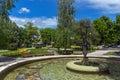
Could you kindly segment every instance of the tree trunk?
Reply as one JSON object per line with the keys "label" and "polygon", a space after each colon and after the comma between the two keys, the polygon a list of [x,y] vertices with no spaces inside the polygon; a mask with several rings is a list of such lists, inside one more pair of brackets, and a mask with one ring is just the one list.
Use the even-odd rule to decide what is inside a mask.
{"label": "tree trunk", "polygon": [[83,64],[81,65],[89,65],[88,57],[83,57],[83,59],[81,63]]}
{"label": "tree trunk", "polygon": [[84,56],[82,61],[82,65],[89,65],[87,54],[87,44],[86,37],[87,39],[86,34],[83,34],[82,37],[83,40],[82,41],[83,53]]}
{"label": "tree trunk", "polygon": [[87,54],[86,45],[83,45],[83,54],[84,56],[82,61],[82,65],[89,65]]}

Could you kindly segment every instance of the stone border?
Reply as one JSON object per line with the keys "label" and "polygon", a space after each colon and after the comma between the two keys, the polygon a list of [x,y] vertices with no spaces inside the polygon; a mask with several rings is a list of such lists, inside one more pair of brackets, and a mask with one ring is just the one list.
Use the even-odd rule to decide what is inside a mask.
{"label": "stone border", "polygon": [[[23,58],[24,59],[14,61],[14,62],[4,66],[0,67],[0,80],[3,80],[7,73],[9,72],[15,68],[16,68],[23,65],[33,62],[41,60],[51,59],[62,58],[81,58],[84,56],[82,55],[56,55],[54,56],[45,56],[37,57]],[[120,56],[101,56],[93,55],[95,56],[92,55],[87,56],[90,58],[119,58],[120,60]]]}
{"label": "stone border", "polygon": [[[78,62],[82,62],[80,61],[70,61],[72,62],[68,62],[66,65],[66,66],[68,69],[80,72],[100,72],[99,65],[95,67],[96,66],[90,66],[78,65],[74,63]],[[107,67],[107,66],[106,65],[106,67]]]}

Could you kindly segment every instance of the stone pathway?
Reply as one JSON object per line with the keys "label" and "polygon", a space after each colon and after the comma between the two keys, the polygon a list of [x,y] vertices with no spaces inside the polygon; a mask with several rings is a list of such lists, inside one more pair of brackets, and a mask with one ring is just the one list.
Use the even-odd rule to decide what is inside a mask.
{"label": "stone pathway", "polygon": [[96,55],[100,56],[105,54],[109,52],[116,52],[120,51],[120,50],[97,50],[97,51],[87,54],[90,55]]}

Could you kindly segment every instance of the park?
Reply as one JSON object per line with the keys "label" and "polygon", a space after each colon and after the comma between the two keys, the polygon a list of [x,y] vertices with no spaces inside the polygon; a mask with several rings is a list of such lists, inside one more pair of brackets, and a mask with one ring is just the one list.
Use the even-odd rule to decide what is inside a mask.
{"label": "park", "polygon": [[120,78],[120,14],[118,14],[114,15],[115,19],[116,20],[112,20],[109,16],[104,15],[100,17],[98,17],[93,20],[89,18],[77,19],[76,18],[75,14],[77,13],[79,14],[76,9],[77,8],[75,5],[76,0],[54,0],[56,1],[57,9],[56,7],[57,11],[56,17],[57,23],[56,27],[52,28],[50,27],[44,28],[40,28],[34,24],[34,20],[33,22],[29,21],[24,24],[23,27],[19,26],[16,22],[13,22],[9,16],[10,16],[11,10],[14,10],[15,4],[20,2],[18,1],[20,0],[1,0],[0,3],[0,80],[119,80]]}

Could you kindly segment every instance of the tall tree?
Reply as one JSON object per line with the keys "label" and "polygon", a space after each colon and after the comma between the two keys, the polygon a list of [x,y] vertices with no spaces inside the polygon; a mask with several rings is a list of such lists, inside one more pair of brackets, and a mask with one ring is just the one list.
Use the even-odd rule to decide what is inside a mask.
{"label": "tall tree", "polygon": [[38,36],[39,36],[38,32],[38,28],[37,27],[32,24],[34,23],[28,22],[24,25],[26,32],[27,30],[27,43],[29,46],[28,47],[34,46],[31,44],[36,44],[37,42]]}
{"label": "tall tree", "polygon": [[90,36],[89,33],[90,33],[91,23],[89,19],[83,19],[85,20],[81,20],[80,23],[80,29],[82,40],[82,47],[84,58],[83,56],[82,64],[85,65],[89,65],[87,54],[87,51],[88,47],[87,49],[89,42],[88,41],[90,37],[88,36]]}
{"label": "tall tree", "polygon": [[55,33],[54,35],[55,29],[49,28],[44,28],[46,29],[41,29],[40,31],[42,39],[42,42],[47,45],[48,44],[49,45],[53,42],[55,41]]}
{"label": "tall tree", "polygon": [[18,1],[16,0],[1,0],[0,3],[0,16],[2,16],[2,19],[5,21],[10,21],[9,16],[8,17],[9,14],[9,10],[10,12],[12,8],[15,7],[14,2]]}
{"label": "tall tree", "polygon": [[114,29],[114,25],[113,21],[111,21],[109,17],[105,16],[101,16],[103,17],[97,19],[93,21],[93,25],[99,33],[101,38],[100,44],[104,44],[107,45],[113,43],[115,38],[114,37],[114,33],[113,35]]}
{"label": "tall tree", "polygon": [[117,14],[116,17],[116,22],[114,30],[115,34],[116,42],[120,44],[120,14]]}
{"label": "tall tree", "polygon": [[61,37],[60,39],[64,39],[59,41],[64,41],[60,44],[62,44],[65,50],[66,53],[66,48],[70,47],[70,41],[71,31],[70,31],[73,25],[74,20],[74,16],[75,10],[73,4],[74,0],[58,0],[58,26],[59,30],[58,28],[59,31],[60,29],[59,34],[62,34],[58,36],[58,38]]}
{"label": "tall tree", "polygon": [[4,46],[2,47],[1,48],[5,47],[4,48],[8,47],[7,46],[7,42],[8,44],[7,39],[9,35],[8,34],[8,33],[5,32],[9,30],[8,27],[8,26],[12,26],[13,23],[10,21],[9,17],[9,13],[12,8],[15,7],[14,4],[15,1],[18,1],[16,0],[0,0],[0,33],[1,31],[0,36],[1,37],[3,38],[0,38],[0,45]]}

